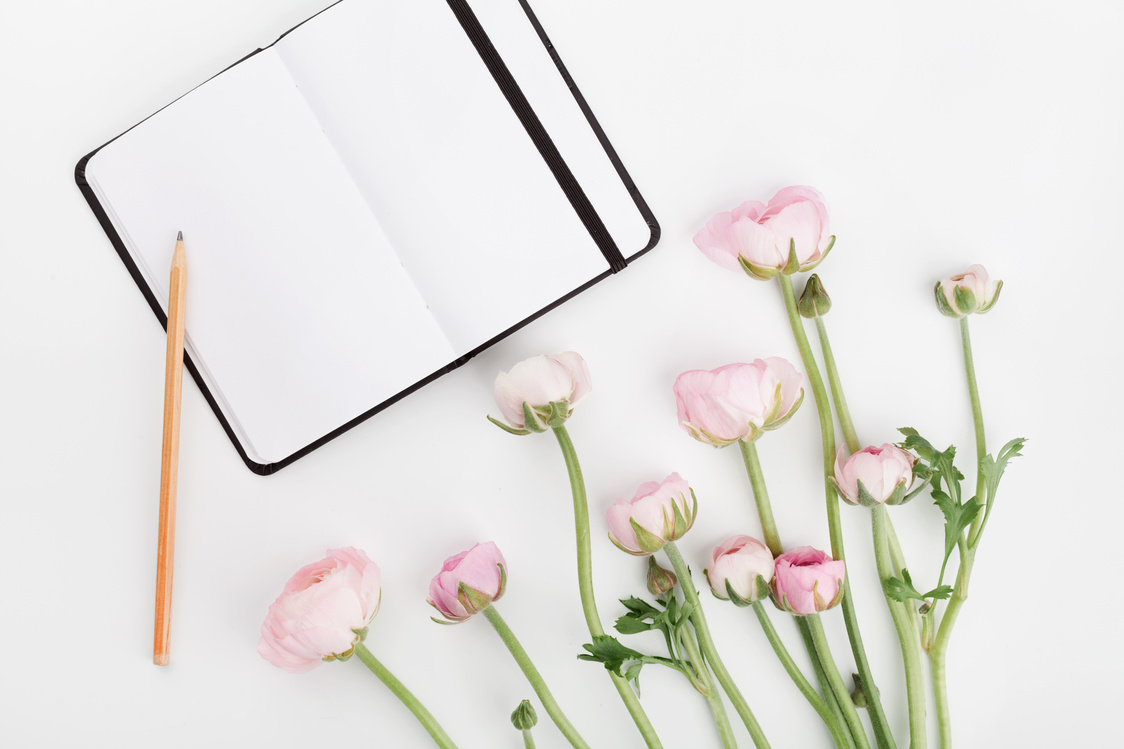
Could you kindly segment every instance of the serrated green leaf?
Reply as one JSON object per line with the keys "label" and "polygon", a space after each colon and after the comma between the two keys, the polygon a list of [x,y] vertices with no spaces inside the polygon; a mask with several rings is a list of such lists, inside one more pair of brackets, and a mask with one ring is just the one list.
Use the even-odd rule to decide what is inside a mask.
{"label": "serrated green leaf", "polygon": [[628,613],[617,619],[614,625],[615,630],[623,635],[628,635],[648,631],[656,627],[644,620],[642,616],[632,613]]}
{"label": "serrated green leaf", "polygon": [[886,595],[895,600],[901,602],[905,602],[911,600],[925,600],[925,597],[917,590],[913,584],[908,570],[903,568],[902,573],[902,578],[895,577],[891,577],[883,581],[883,587]]}
{"label": "serrated green leaf", "polygon": [[631,597],[627,599],[621,599],[621,603],[631,612],[636,614],[651,615],[659,614],[659,609],[653,606],[645,600],[635,597]]}
{"label": "serrated green leaf", "polygon": [[948,585],[942,585],[924,594],[924,598],[928,599],[941,600],[949,598],[953,591],[953,587]]}
{"label": "serrated green leaf", "polygon": [[991,505],[1001,478],[1010,460],[1021,456],[1021,450],[1027,440],[1023,438],[1016,438],[1005,444],[1000,450],[996,459],[989,455],[981,461],[980,468],[987,487],[987,505]]}
{"label": "serrated green leaf", "polygon": [[603,663],[606,669],[623,676],[621,670],[625,662],[644,658],[643,654],[625,646],[612,636],[607,635],[595,636],[593,643],[582,644],[588,654],[578,654],[578,659]]}

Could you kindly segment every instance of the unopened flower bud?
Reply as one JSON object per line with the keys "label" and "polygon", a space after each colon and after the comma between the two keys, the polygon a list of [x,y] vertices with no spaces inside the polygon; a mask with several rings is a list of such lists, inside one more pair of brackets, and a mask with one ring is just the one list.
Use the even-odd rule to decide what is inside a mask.
{"label": "unopened flower bud", "polygon": [[608,509],[606,516],[610,541],[623,551],[636,556],[650,555],[660,550],[666,542],[678,540],[692,527],[697,511],[697,500],[688,483],[676,473],[672,473],[662,482],[646,482],[639,487],[631,500],[619,499]]}
{"label": "unopened flower bud", "polygon": [[869,446],[844,459],[845,449],[841,447],[836,458],[833,476],[829,478],[846,502],[869,507],[879,504],[897,505],[908,499],[907,493],[913,481],[913,474],[916,457],[910,453],[886,442],[880,447]]}
{"label": "unopened flower bud", "polygon": [[863,708],[868,707],[868,700],[859,674],[853,673],[854,688],[850,694],[853,704],[858,708]]}
{"label": "unopened flower bud", "polygon": [[647,589],[653,596],[659,596],[667,593],[673,589],[678,581],[676,575],[671,571],[660,567],[656,562],[654,556],[648,556],[647,585]]}
{"label": "unopened flower bud", "polygon": [[703,571],[714,595],[720,599],[733,601],[737,606],[747,606],[770,595],[770,584],[774,575],[774,559],[767,546],[758,540],[746,535],[735,535],[725,540],[713,550],[709,567]]}
{"label": "unopened flower bud", "polygon": [[1003,282],[992,280],[982,265],[970,265],[966,272],[954,275],[938,282],[934,290],[937,305],[942,314],[956,318],[962,318],[969,314],[987,312],[994,306],[999,296]]}
{"label": "unopened flower bud", "polygon": [[798,310],[801,316],[807,319],[814,319],[827,313],[831,307],[831,300],[817,274],[813,274],[809,277],[798,303]]}
{"label": "unopened flower bud", "polygon": [[512,724],[517,730],[524,731],[532,729],[538,722],[537,715],[529,700],[523,700],[512,714],[511,719]]}

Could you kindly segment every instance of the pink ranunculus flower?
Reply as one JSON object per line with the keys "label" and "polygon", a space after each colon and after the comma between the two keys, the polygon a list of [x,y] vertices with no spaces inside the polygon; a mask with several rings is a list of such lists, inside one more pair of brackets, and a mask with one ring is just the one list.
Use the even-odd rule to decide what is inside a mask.
{"label": "pink ranunculus flower", "polygon": [[790,549],[776,558],[774,576],[772,582],[772,598],[776,606],[782,610],[798,615],[815,614],[835,606],[842,600],[845,563],[841,560],[835,560],[824,552],[807,546]]}
{"label": "pink ranunculus flower", "polygon": [[538,355],[517,363],[509,372],[500,372],[495,379],[494,390],[496,402],[510,427],[494,419],[488,418],[509,432],[524,434],[531,432],[542,432],[551,427],[559,426],[570,416],[572,409],[591,389],[591,379],[584,359],[575,352],[565,352],[555,355]]}
{"label": "pink ranunculus flower", "polygon": [[934,290],[938,309],[945,315],[956,318],[962,318],[969,314],[987,312],[994,306],[998,299],[1003,282],[991,279],[983,265],[974,264],[970,266],[966,272],[951,276],[938,282]]}
{"label": "pink ranunculus flower", "polygon": [[886,442],[879,447],[869,446],[844,459],[844,448],[840,448],[835,462],[834,475],[831,480],[844,500],[851,504],[859,504],[869,507],[879,504],[897,505],[902,503],[913,480],[913,470],[916,458],[913,454]]}
{"label": "pink ranunculus flower", "polygon": [[769,595],[775,567],[773,556],[766,545],[760,541],[747,535],[735,535],[725,540],[713,550],[709,566],[704,572],[713,593],[718,598],[732,601],[739,606],[747,606]]}
{"label": "pink ranunculus flower", "polygon": [[493,542],[477,543],[470,549],[446,559],[441,570],[430,582],[428,602],[448,621],[439,623],[459,623],[468,619],[501,597],[506,587],[506,563],[502,554]]}
{"label": "pink ranunculus flower", "polygon": [[672,473],[661,482],[646,482],[639,487],[632,499],[618,499],[607,511],[606,518],[609,528],[609,538],[617,547],[637,557],[651,554],[662,548],[665,543],[682,537],[693,524],[697,510],[697,500],[688,483],[676,473]]}
{"label": "pink ranunculus flower", "polygon": [[262,628],[257,651],[269,662],[291,673],[306,673],[324,661],[349,659],[357,645],[366,638],[368,624],[378,610],[381,598],[380,570],[363,551],[350,547],[329,551],[326,558],[298,570],[286,584],[281,594],[270,607]]}
{"label": "pink ranunculus flower", "polygon": [[766,359],[757,359],[751,364],[730,364],[711,371],[699,370],[685,372],[678,377],[673,387],[677,403],[677,416],[682,427],[697,440],[716,447],[724,447],[738,441],[753,442],[765,431],[775,429],[784,424],[801,404],[804,393],[802,386],[803,376],[787,361],[777,356]]}
{"label": "pink ranunculus flower", "polygon": [[743,203],[732,211],[717,214],[694,237],[695,245],[710,259],[731,270],[741,269],[754,278],[768,280],[780,273],[790,274],[811,269],[824,259],[836,240],[830,233],[828,209],[821,193],[812,187],[792,186],[781,190],[766,204],[756,201]]}

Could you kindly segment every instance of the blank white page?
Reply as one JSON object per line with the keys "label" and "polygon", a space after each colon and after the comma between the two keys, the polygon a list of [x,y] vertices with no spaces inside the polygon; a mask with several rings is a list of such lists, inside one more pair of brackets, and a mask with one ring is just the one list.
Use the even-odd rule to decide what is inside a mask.
{"label": "blank white page", "polygon": [[254,56],[205,83],[97,152],[87,164],[86,176],[164,308],[175,232],[184,232],[188,264],[187,347],[251,459],[263,464],[281,460],[451,362],[454,352],[283,65],[271,48]]}
{"label": "blank white page", "polygon": [[[447,335],[463,354],[608,270],[608,265],[445,1],[374,2],[343,0],[293,31],[275,45]],[[516,0],[507,0],[509,12],[490,19],[532,42],[516,52],[550,60]],[[554,101],[547,109],[565,108],[581,116],[565,85],[549,89]],[[641,226],[643,238],[631,251],[642,250],[648,239],[647,225],[629,200],[632,222]],[[624,192],[616,173],[583,171],[587,178],[606,179]],[[569,161],[580,150],[590,151],[588,141],[562,154]],[[587,159],[609,160],[593,138],[594,150]],[[526,89],[539,85],[534,79],[523,84]],[[590,130],[583,118],[577,127]],[[572,116],[564,126],[576,127]]]}

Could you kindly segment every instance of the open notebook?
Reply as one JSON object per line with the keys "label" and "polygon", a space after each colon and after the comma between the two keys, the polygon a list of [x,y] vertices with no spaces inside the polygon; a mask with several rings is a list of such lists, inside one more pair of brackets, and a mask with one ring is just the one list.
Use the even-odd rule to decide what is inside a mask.
{"label": "open notebook", "polygon": [[189,265],[186,334],[187,364],[245,461],[256,472],[270,474],[424,384],[651,248],[659,229],[526,4],[515,0],[342,0],[204,83],[84,158],[76,170],[77,182],[159,318],[166,319],[168,273],[176,232],[183,230]]}

